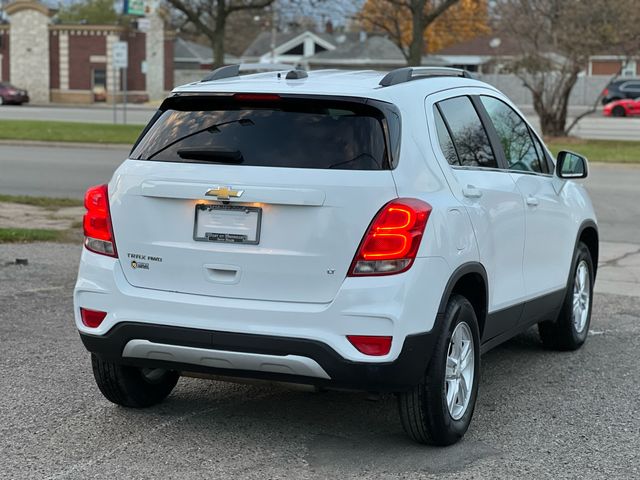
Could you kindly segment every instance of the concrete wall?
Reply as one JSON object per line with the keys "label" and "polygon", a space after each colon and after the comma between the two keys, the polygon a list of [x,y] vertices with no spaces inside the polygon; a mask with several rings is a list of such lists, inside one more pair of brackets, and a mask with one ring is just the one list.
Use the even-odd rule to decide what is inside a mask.
{"label": "concrete wall", "polygon": [[50,75],[49,68],[49,16],[39,9],[31,8],[16,8],[12,10],[7,9],[11,25],[10,32],[10,78],[12,83],[29,91],[30,100],[34,103],[48,103],[50,95],[49,82]]}
{"label": "concrete wall", "polygon": [[146,62],[147,66],[146,79],[146,87],[150,100],[155,100],[164,98],[165,94],[164,85],[164,66],[165,60],[164,49],[165,45],[164,38],[165,33],[164,28],[164,21],[159,13],[157,12],[147,17],[150,21],[150,28],[146,35],[145,43],[146,47]]}
{"label": "concrete wall", "polygon": [[[504,93],[515,103],[519,105],[530,105],[533,103],[530,91],[525,88],[522,81],[514,75],[502,75],[486,74],[480,76],[480,79],[496,87]],[[599,75],[588,77],[580,77],[573,90],[570,97],[570,105],[574,106],[593,105],[598,96],[611,79],[611,76],[605,75]]]}

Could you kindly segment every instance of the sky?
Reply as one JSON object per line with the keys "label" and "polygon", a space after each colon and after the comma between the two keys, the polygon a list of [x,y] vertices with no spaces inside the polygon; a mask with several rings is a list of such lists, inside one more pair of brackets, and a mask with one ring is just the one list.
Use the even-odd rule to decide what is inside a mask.
{"label": "sky", "polygon": [[[318,28],[322,30],[329,19],[335,27],[345,26],[348,22],[362,7],[364,0],[278,0],[276,2],[279,13],[281,17],[281,22],[290,23],[300,17],[310,17],[316,19]],[[40,0],[51,8],[57,8],[61,5],[76,3],[83,0]],[[122,11],[123,0],[115,0],[116,11]],[[9,3],[11,0],[0,0],[0,7],[4,3]]]}
{"label": "sky", "polygon": [[290,16],[294,18],[299,15],[316,18],[320,27],[323,25],[330,19],[334,26],[343,26],[356,13],[360,10],[366,0],[357,0],[353,1],[345,0],[278,0],[279,7],[284,17]]}
{"label": "sky", "polygon": [[[294,18],[300,15],[316,18],[318,22],[319,26],[329,20],[336,26],[344,25],[362,6],[366,0],[277,0],[278,7],[283,17]],[[46,4],[53,8],[57,8],[60,4],[67,4],[76,3],[82,0],[40,0]],[[117,0],[113,2],[118,10],[122,9],[123,0]]]}

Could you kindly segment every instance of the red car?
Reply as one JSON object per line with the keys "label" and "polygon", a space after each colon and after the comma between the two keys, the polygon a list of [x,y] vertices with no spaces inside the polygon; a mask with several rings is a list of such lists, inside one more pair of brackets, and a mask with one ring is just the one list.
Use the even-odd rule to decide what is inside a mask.
{"label": "red car", "polygon": [[8,83],[4,82],[0,82],[0,105],[5,104],[13,104],[20,105],[24,103],[29,103],[29,98],[27,90],[20,89]]}
{"label": "red car", "polygon": [[627,116],[640,115],[640,97],[635,99],[626,99],[618,100],[608,103],[603,107],[603,111],[604,115],[608,116],[621,117]]}

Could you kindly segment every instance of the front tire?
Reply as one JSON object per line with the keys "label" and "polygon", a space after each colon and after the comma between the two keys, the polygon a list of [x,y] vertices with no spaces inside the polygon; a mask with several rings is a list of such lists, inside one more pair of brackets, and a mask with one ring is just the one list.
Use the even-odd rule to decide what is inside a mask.
{"label": "front tire", "polygon": [[556,321],[547,321],[537,324],[542,344],[549,348],[561,350],[575,350],[581,347],[586,340],[590,324],[593,300],[594,266],[589,250],[585,244],[580,242],[576,250],[572,264],[572,275],[566,293],[565,299],[559,315]]}
{"label": "front tire", "polygon": [[178,372],[159,369],[144,369],[136,367],[122,365],[102,359],[93,354],[91,356],[94,377],[97,385],[104,397],[116,404],[127,407],[138,408],[148,407],[162,402],[171,392],[177,383],[180,376]]}
{"label": "front tire", "polygon": [[480,345],[478,324],[474,309],[467,299],[459,295],[453,295],[448,302],[444,317],[441,335],[437,342],[428,368],[421,382],[410,391],[400,393],[398,397],[401,422],[404,430],[414,441],[425,444],[444,446],[454,444],[464,436],[470,424],[476,402],[480,369]]}

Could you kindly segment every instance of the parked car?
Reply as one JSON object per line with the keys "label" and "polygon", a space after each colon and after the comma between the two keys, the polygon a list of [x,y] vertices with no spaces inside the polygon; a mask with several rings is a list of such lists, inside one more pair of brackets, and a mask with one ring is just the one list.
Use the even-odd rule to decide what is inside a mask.
{"label": "parked car", "polygon": [[627,78],[623,79],[618,79],[609,83],[602,93],[602,104],[605,105],[611,102],[624,99],[634,99],[640,97],[640,79],[636,78]]}
{"label": "parked car", "polygon": [[[585,342],[589,328],[599,250],[596,217],[586,189],[574,180],[588,176],[587,159],[565,150],[555,159],[516,107],[499,91],[457,69],[403,68],[389,73],[336,71],[293,71],[239,76],[237,65],[219,69],[209,80],[179,87],[166,99],[108,185],[92,186],[85,196],[84,244],[74,297],[75,322],[85,346],[90,352],[95,380],[104,397],[117,404],[137,408],[157,404],[169,395],[184,372],[273,380],[331,388],[397,393],[401,423],[408,436],[419,442],[448,446],[461,438],[468,429],[476,402],[481,371],[480,354],[537,324],[543,345],[564,350],[577,349]],[[570,374],[578,357],[557,356]]]}
{"label": "parked car", "polygon": [[603,114],[607,116],[623,117],[626,116],[640,115],[640,96],[639,98],[633,99],[616,100],[607,104],[603,107]]}
{"label": "parked car", "polygon": [[29,103],[29,98],[27,90],[20,89],[7,82],[0,82],[0,105],[5,104],[11,104],[20,105],[24,103]]}

